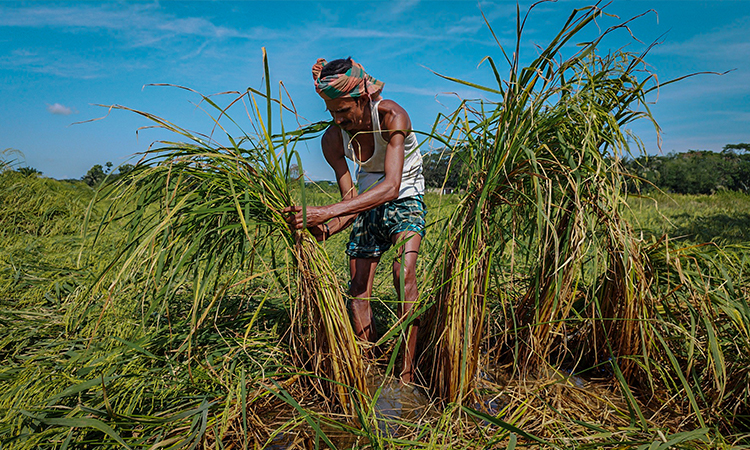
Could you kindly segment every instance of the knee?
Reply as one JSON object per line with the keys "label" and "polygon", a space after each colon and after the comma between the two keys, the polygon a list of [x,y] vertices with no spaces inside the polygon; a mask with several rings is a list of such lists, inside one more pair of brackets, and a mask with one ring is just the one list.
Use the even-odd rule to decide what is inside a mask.
{"label": "knee", "polygon": [[349,294],[354,298],[361,297],[369,297],[368,288],[368,283],[366,279],[361,279],[358,277],[354,277],[350,282]]}
{"label": "knee", "polygon": [[350,303],[350,309],[355,316],[356,317],[364,312],[367,312],[370,307],[369,299],[360,298],[352,297]]}
{"label": "knee", "polygon": [[405,285],[416,284],[416,279],[415,268],[407,266],[403,266],[403,274],[402,271],[402,266],[395,263],[392,272],[394,283],[397,287],[400,285],[402,274]]}

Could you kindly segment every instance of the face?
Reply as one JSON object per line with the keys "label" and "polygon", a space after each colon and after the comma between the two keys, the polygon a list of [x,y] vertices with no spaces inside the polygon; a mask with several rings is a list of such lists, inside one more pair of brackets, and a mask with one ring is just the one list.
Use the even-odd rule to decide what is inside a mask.
{"label": "face", "polygon": [[363,126],[367,117],[366,112],[366,98],[340,98],[331,100],[325,100],[326,108],[330,113],[335,123],[342,129],[347,131],[360,130]]}

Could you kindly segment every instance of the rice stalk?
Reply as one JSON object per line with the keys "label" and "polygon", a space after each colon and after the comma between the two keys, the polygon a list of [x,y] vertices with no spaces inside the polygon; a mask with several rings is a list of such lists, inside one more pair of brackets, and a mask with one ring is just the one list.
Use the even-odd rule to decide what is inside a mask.
{"label": "rice stalk", "polygon": [[[110,193],[115,203],[104,224],[122,215],[127,222],[128,242],[111,266],[109,277],[109,296],[116,296],[118,285],[136,282],[142,288],[141,307],[144,319],[176,307],[185,307],[193,330],[177,351],[190,357],[193,335],[213,313],[227,291],[246,284],[252,277],[248,270],[274,274],[281,288],[288,293],[291,325],[287,334],[295,364],[312,371],[311,383],[321,395],[348,411],[364,390],[361,353],[350,325],[343,296],[324,253],[307,231],[290,231],[281,213],[282,209],[293,204],[298,182],[290,175],[290,166],[300,160],[294,149],[295,143],[322,128],[317,124],[305,129],[271,136],[270,106],[275,102],[284,110],[283,101],[271,98],[268,84],[266,93],[249,90],[231,101],[229,106],[246,101],[252,114],[248,117],[256,134],[247,134],[228,114],[228,107],[222,108],[209,97],[201,96],[203,103],[216,110],[215,127],[225,133],[222,139],[230,145],[219,144],[213,136],[196,134],[151,114],[116,105],[110,108],[131,111],[184,138],[187,142],[163,142],[147,151],[128,180]],[[268,105],[266,119],[262,118],[256,97],[265,98]],[[237,127],[242,134],[237,139],[224,129],[224,121]],[[268,67],[264,56],[267,80]]]}
{"label": "rice stalk", "polygon": [[11,148],[7,148],[0,151],[0,173],[13,169],[14,165],[16,165],[19,160],[23,158],[23,154],[19,151]]}
{"label": "rice stalk", "polygon": [[[594,40],[578,44],[576,51],[566,46],[605,13],[597,6],[574,10],[562,29],[528,66],[523,67],[519,56],[526,17],[517,16],[517,39],[512,58],[500,47],[511,69],[506,80],[501,79],[492,57],[486,57],[498,81],[497,87],[485,87],[461,80],[447,78],[501,97],[496,103],[464,101],[456,112],[444,118],[449,130],[441,139],[457,157],[462,158],[471,177],[466,186],[466,196],[449,223],[443,254],[448,256],[436,260],[435,306],[430,314],[433,331],[427,351],[434,392],[446,401],[460,402],[474,395],[480,336],[484,335],[486,303],[485,294],[492,261],[512,261],[517,248],[527,255],[528,285],[512,307],[513,324],[505,341],[513,340],[518,350],[512,353],[517,367],[527,374],[551,364],[578,357],[566,349],[566,342],[582,325],[568,321],[583,313],[574,305],[586,292],[588,282],[618,278],[597,291],[599,306],[593,304],[587,327],[600,330],[591,350],[597,358],[638,353],[650,347],[642,345],[644,305],[618,308],[619,301],[643,300],[644,288],[626,280],[643,280],[635,275],[644,271],[627,224],[619,218],[618,209],[625,205],[618,158],[630,151],[629,136],[624,127],[637,118],[652,119],[645,100],[652,77],[647,71],[643,80],[638,79],[644,55],[619,50],[601,56],[597,50],[603,38],[618,29],[627,27],[627,22],[608,28]],[[441,370],[446,361],[463,361],[459,370]],[[495,250],[491,258],[482,256],[487,241]],[[631,380],[635,365],[629,364],[625,371]],[[498,268],[503,274],[519,267]],[[469,323],[473,330],[462,332]],[[595,268],[589,265],[594,254]]]}
{"label": "rice stalk", "polygon": [[702,426],[709,423],[720,424],[728,430],[742,429],[747,426],[750,401],[748,361],[750,312],[747,293],[748,279],[742,272],[747,266],[738,255],[720,250],[712,244],[681,246],[665,238],[653,241],[647,249],[647,266],[653,281],[651,287],[658,300],[655,309],[655,319],[649,325],[657,340],[657,355],[667,355],[656,359],[652,367],[660,367],[658,378],[654,381],[673,397],[664,402],[667,407],[688,411],[685,421]]}

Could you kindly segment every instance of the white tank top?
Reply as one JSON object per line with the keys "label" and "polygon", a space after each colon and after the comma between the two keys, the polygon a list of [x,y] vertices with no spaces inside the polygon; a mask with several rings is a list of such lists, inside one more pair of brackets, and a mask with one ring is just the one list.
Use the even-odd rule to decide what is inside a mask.
{"label": "white tank top", "polygon": [[[379,101],[371,103],[371,112],[373,128],[374,150],[372,155],[366,162],[359,161],[351,143],[351,137],[343,129],[341,134],[343,141],[345,156],[354,162],[357,166],[357,177],[358,189],[361,194],[381,182],[384,178],[386,149],[388,142],[382,137],[378,109]],[[410,132],[406,135],[404,142],[404,162],[398,199],[424,194],[425,187],[422,171],[422,158],[418,148],[418,142],[414,133]]]}

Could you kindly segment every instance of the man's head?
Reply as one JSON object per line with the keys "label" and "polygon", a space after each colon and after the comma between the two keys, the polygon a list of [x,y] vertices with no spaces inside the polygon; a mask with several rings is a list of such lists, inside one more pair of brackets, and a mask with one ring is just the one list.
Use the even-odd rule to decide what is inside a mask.
{"label": "man's head", "polygon": [[368,75],[361,66],[349,58],[327,62],[323,59],[318,59],[312,70],[316,90],[326,103],[326,107],[337,125],[344,130],[353,131],[359,130],[367,126],[369,122],[369,114],[367,106],[372,96],[377,96],[382,91],[383,83]]}
{"label": "man's head", "polygon": [[381,92],[384,84],[367,74],[362,66],[355,62],[351,58],[334,60],[329,63],[324,59],[320,58],[312,68],[312,73],[316,90],[324,100],[334,99],[344,97],[352,98],[367,97],[375,97]]}
{"label": "man's head", "polygon": [[[323,79],[330,76],[344,74],[352,68],[353,64],[351,57],[344,59],[337,59],[326,63],[322,67],[318,76],[318,78]],[[315,70],[315,67],[312,69]]]}

